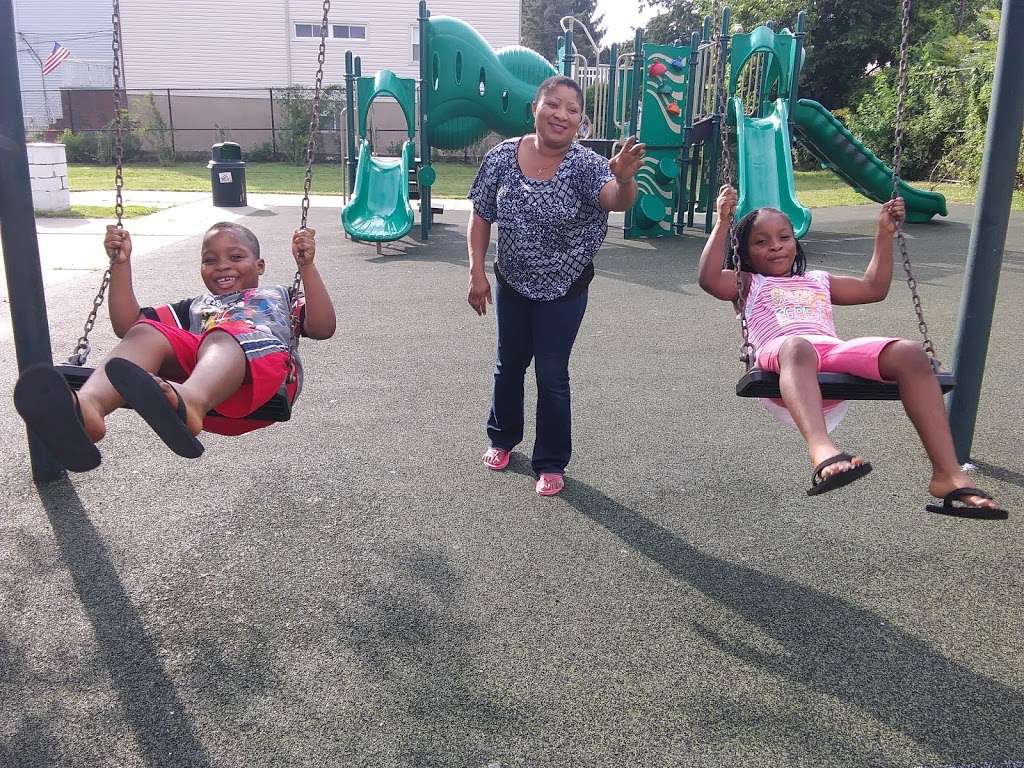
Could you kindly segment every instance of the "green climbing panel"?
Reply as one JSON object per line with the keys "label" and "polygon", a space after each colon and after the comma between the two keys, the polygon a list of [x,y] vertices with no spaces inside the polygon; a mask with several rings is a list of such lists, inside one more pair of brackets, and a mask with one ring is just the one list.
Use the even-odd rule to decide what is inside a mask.
{"label": "green climbing panel", "polygon": [[625,237],[630,238],[672,237],[674,214],[678,200],[679,157],[684,143],[684,113],[686,105],[689,47],[643,44],[644,63],[639,129],[639,140],[647,146],[647,154],[637,176],[638,198],[628,217]]}

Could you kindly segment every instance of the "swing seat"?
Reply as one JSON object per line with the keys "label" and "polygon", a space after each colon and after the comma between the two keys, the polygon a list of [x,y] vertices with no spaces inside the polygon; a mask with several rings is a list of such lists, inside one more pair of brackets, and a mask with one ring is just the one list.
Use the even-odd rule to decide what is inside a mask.
{"label": "swing seat", "polygon": [[[893,382],[880,382],[845,374],[822,372],[817,375],[823,399],[832,400],[899,400],[899,392],[897,384]],[[781,398],[778,375],[753,367],[737,383],[736,394],[741,397]],[[953,390],[955,386],[955,376],[951,373],[941,372],[936,374],[943,395]]]}
{"label": "swing seat", "polygon": [[[247,416],[242,420],[254,420],[278,422],[288,422],[291,418],[292,406],[283,391],[279,391],[268,401]],[[62,375],[70,388],[77,392],[93,372],[94,368],[65,364],[54,366]],[[220,415],[213,411],[212,415]]]}

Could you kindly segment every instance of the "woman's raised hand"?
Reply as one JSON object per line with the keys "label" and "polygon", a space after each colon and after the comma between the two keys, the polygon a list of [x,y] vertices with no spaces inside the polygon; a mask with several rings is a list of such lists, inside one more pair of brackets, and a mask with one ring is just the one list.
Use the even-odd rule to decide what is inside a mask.
{"label": "woman's raised hand", "polygon": [[636,136],[630,136],[626,141],[618,153],[613,156],[609,162],[609,167],[619,183],[627,183],[632,180],[642,164],[645,153],[645,144],[639,143]]}

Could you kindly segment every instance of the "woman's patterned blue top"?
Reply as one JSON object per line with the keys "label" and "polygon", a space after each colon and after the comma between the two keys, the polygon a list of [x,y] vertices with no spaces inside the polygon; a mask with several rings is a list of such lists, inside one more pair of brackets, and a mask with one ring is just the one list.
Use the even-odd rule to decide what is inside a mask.
{"label": "woman's patterned blue top", "polygon": [[517,159],[519,137],[501,142],[486,154],[468,195],[473,202],[475,213],[490,223],[498,225],[496,268],[507,283],[517,292],[530,300],[549,301],[563,297],[591,264],[606,235],[608,214],[599,204],[599,194],[604,185],[614,178],[607,159],[576,143],[572,144],[552,179],[538,180],[524,176]]}

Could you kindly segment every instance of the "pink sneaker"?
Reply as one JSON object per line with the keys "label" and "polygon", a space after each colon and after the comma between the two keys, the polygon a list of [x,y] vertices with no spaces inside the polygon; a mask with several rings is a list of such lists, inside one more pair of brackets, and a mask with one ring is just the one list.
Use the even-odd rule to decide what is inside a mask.
{"label": "pink sneaker", "polygon": [[562,474],[556,473],[542,473],[537,482],[535,490],[537,494],[544,496],[552,496],[556,495],[562,491],[564,487],[564,479]]}
{"label": "pink sneaker", "polygon": [[494,471],[499,471],[503,470],[508,466],[512,452],[495,447],[491,447],[485,453],[482,458],[483,463],[490,469]]}

